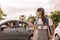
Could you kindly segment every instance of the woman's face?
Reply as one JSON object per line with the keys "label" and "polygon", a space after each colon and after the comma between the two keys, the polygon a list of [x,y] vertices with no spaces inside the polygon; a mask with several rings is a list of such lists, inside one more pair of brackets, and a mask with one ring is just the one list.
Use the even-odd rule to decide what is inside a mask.
{"label": "woman's face", "polygon": [[11,29],[13,27],[13,23],[8,23],[8,25]]}
{"label": "woman's face", "polygon": [[11,29],[13,27],[13,23],[11,23],[10,27],[11,25]]}
{"label": "woman's face", "polygon": [[40,18],[42,17],[41,14],[42,13],[37,11],[36,14],[37,17]]}
{"label": "woman's face", "polygon": [[33,19],[29,19],[29,22],[32,23]]}

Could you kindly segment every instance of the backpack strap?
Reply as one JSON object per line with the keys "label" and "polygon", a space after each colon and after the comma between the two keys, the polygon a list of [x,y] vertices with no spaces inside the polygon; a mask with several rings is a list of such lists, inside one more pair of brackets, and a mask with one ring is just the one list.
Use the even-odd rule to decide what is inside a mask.
{"label": "backpack strap", "polygon": [[48,27],[49,23],[48,18],[46,18],[46,24]]}

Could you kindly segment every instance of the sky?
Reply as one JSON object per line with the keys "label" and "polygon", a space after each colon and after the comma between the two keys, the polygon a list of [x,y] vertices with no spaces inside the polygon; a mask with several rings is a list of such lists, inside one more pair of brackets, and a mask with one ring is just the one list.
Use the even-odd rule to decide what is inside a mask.
{"label": "sky", "polygon": [[1,6],[3,10],[7,15],[6,19],[18,19],[20,14],[21,16],[22,14],[26,16],[28,18],[29,15],[31,15],[35,16],[36,10],[37,8],[42,7],[45,9],[46,14],[50,15],[48,14],[51,14],[48,12],[52,12],[51,11],[59,9],[58,6],[55,6],[60,3],[60,0],[0,0],[0,6]]}

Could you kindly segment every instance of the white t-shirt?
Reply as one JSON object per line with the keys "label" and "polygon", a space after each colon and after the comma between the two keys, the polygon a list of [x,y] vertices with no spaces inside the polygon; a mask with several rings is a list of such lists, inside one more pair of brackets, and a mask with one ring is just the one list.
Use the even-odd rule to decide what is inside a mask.
{"label": "white t-shirt", "polygon": [[41,18],[39,18],[37,23],[38,27],[38,29],[41,29],[43,27],[43,23]]}
{"label": "white t-shirt", "polygon": [[[52,20],[49,18],[48,20],[49,26],[52,26],[53,24]],[[42,24],[43,25],[42,19],[40,18],[39,17],[37,24]]]}
{"label": "white t-shirt", "polygon": [[[37,24],[38,24],[38,28],[41,29],[43,26],[43,22],[41,18],[39,18]],[[52,26],[53,24],[54,23],[50,20],[52,19],[48,19],[49,26]],[[44,29],[47,29],[47,26],[44,26]]]}
{"label": "white t-shirt", "polygon": [[37,24],[39,24],[43,25],[42,19],[40,18],[39,17]]}
{"label": "white t-shirt", "polygon": [[52,26],[53,24],[52,20],[50,18],[48,19],[49,23],[49,26]]}

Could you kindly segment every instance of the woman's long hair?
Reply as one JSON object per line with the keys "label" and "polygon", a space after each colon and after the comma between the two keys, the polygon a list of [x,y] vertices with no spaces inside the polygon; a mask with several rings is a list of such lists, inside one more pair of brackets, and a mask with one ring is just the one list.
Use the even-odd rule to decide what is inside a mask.
{"label": "woman's long hair", "polygon": [[43,23],[43,25],[46,25],[46,21],[45,12],[43,8],[38,8],[37,11],[40,12],[41,12],[42,19]]}

